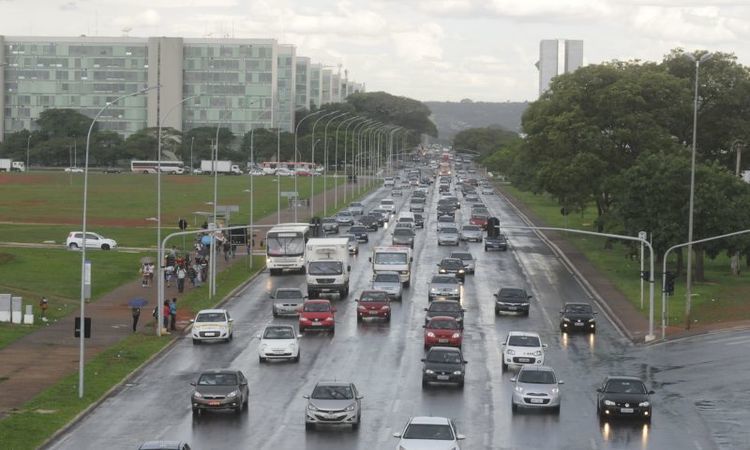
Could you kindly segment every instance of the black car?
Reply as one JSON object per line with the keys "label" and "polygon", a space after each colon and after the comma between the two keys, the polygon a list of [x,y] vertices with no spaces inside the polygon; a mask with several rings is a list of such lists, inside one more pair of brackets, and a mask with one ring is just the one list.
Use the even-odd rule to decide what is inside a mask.
{"label": "black car", "polygon": [[325,217],[321,219],[321,225],[323,233],[328,234],[339,234],[339,225],[334,217]]}
{"label": "black car", "polygon": [[118,174],[122,172],[123,171],[119,168],[115,167],[109,167],[105,169],[104,168],[104,173],[109,174]]}
{"label": "black car", "polygon": [[440,216],[449,216],[453,218],[455,218],[455,208],[449,203],[445,203],[437,206],[437,215]]}
{"label": "black car", "polygon": [[484,250],[486,251],[493,250],[508,251],[508,242],[506,236],[499,233],[492,237],[488,236],[484,239]]}
{"label": "black car", "polygon": [[368,229],[366,226],[357,224],[352,226],[351,226],[349,230],[349,234],[354,235],[358,242],[369,242]]}
{"label": "black car", "polygon": [[455,276],[463,282],[465,281],[466,269],[462,259],[454,258],[443,258],[439,264],[437,264],[438,268],[440,274],[455,274]]}
{"label": "black car", "polygon": [[464,313],[465,311],[459,302],[454,300],[443,300],[439,301],[434,301],[430,303],[428,308],[424,308],[426,313],[425,318],[425,326],[432,317],[441,316],[446,316],[455,318],[459,323],[463,324]]}
{"label": "black car", "polygon": [[589,303],[575,303],[567,302],[560,312],[560,330],[564,332],[581,331],[591,333],[595,333],[596,329],[596,323],[594,315],[598,314],[594,311]]}
{"label": "black car", "polygon": [[195,416],[206,410],[214,410],[229,409],[238,414],[247,409],[249,394],[248,381],[241,371],[227,370],[210,370],[200,374],[197,381],[191,383],[195,388],[191,397],[192,411]]}
{"label": "black car", "polygon": [[379,227],[379,223],[378,218],[374,215],[368,214],[361,217],[360,216],[359,223],[366,227],[368,231],[378,231]]}
{"label": "black car", "polygon": [[649,395],[655,394],[653,390],[648,390],[644,383],[636,377],[622,376],[607,376],[597,391],[597,415],[601,421],[616,417],[639,419],[650,423],[652,415],[652,407]]}
{"label": "black car", "polygon": [[423,229],[424,227],[424,217],[422,213],[414,213],[414,215],[415,223],[414,221],[415,228],[418,228]]}
{"label": "black car", "polygon": [[430,349],[422,360],[423,364],[422,375],[422,387],[425,388],[432,382],[456,383],[460,389],[464,387],[465,367],[467,361],[463,359],[462,351],[458,348],[452,347],[441,347],[437,346]]}
{"label": "black car", "polygon": [[392,234],[392,246],[407,246],[413,249],[414,247],[415,233],[409,228],[402,228],[396,227]]}
{"label": "black car", "polygon": [[532,297],[523,289],[515,288],[501,288],[498,292],[493,295],[496,297],[495,304],[495,313],[508,312],[521,313],[528,316],[529,312],[529,301]]}

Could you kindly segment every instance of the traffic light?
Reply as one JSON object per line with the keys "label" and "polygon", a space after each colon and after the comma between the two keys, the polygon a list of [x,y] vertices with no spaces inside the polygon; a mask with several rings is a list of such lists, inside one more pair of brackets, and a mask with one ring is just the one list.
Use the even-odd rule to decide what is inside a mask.
{"label": "traffic light", "polygon": [[665,293],[669,295],[673,295],[674,294],[675,282],[675,278],[676,278],[674,273],[667,271],[665,274],[665,284],[664,289]]}

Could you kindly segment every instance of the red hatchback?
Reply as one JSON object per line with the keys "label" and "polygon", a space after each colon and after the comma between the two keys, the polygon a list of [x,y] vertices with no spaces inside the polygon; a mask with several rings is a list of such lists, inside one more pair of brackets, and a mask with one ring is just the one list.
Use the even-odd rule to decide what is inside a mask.
{"label": "red hatchback", "polygon": [[463,332],[461,325],[455,318],[447,316],[435,316],[430,319],[428,323],[424,327],[424,348],[428,349],[433,346],[445,346],[462,347]]}
{"label": "red hatchback", "polygon": [[390,298],[387,291],[373,290],[366,290],[361,293],[360,298],[355,300],[358,304],[357,309],[357,321],[361,323],[364,318],[371,317],[383,318],[389,323],[391,316]]}
{"label": "red hatchback", "polygon": [[335,332],[335,316],[336,308],[332,306],[329,300],[323,299],[305,300],[300,310],[299,321],[299,332],[303,332],[309,329],[315,329],[330,330],[331,334]]}
{"label": "red hatchback", "polygon": [[472,215],[469,222],[470,224],[478,226],[484,230],[486,229],[488,220],[488,216],[479,214],[477,215]]}

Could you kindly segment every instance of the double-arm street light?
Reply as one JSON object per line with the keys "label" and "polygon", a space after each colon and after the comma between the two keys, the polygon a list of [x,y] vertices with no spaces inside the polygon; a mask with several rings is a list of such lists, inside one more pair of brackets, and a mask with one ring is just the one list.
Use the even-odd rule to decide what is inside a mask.
{"label": "double-arm street light", "polygon": [[[350,174],[346,174],[347,165],[346,154],[347,156],[346,146],[344,150],[345,156],[344,160],[345,172],[347,179],[347,184],[349,181],[349,177],[351,174],[352,180],[356,180],[355,140],[358,144],[356,149],[360,149],[361,145],[361,133],[368,125],[374,122],[374,119],[365,119],[364,121],[354,126],[352,133],[352,155],[351,162],[352,168]],[[354,199],[354,183],[352,183],[351,190],[351,198]],[[344,194],[344,201],[347,202],[347,191],[345,185]],[[358,131],[360,135],[356,135]]]}
{"label": "double-arm street light", "polygon": [[309,195],[310,204],[309,213],[311,219],[314,215],[314,183],[316,170],[315,169],[315,147],[314,143],[315,139],[315,129],[317,125],[322,119],[336,115],[341,113],[341,111],[335,110],[330,112],[319,117],[313,124],[311,150],[311,162],[312,166],[311,179],[311,189]]}
{"label": "double-arm street light", "polygon": [[82,208],[82,234],[81,257],[80,307],[80,312],[79,333],[80,337],[79,354],[79,398],[82,398],[84,393],[84,374],[85,304],[85,298],[91,293],[86,291],[86,287],[90,288],[87,272],[91,269],[86,260],[87,238],[87,220],[88,168],[90,149],[90,140],[92,131],[95,124],[104,111],[110,106],[126,98],[142,95],[153,89],[157,88],[157,86],[143,88],[133,93],[122,95],[107,103],[99,110],[92,121],[87,134],[86,143],[84,169],[83,203]]}
{"label": "double-arm street light", "polygon": [[707,53],[700,56],[689,54],[685,54],[686,57],[695,63],[694,105],[693,118],[692,148],[691,161],[691,173],[690,184],[689,207],[688,238],[687,255],[687,270],[686,293],[685,316],[685,326],[688,330],[691,325],[691,308],[692,286],[692,247],[693,237],[695,176],[697,129],[698,101],[699,77],[699,72],[700,64],[710,59],[713,54]]}
{"label": "double-arm street light", "polygon": [[[337,184],[338,180],[338,166],[339,168],[338,159],[339,130],[343,124],[348,124],[345,128],[344,142],[346,146],[346,131],[351,123],[362,118],[357,116],[353,116],[355,117],[348,118],[340,122],[335,131],[336,141],[335,146],[334,165],[335,163],[334,180],[335,187],[334,190],[334,204],[338,206],[338,191],[339,189]],[[347,185],[345,183],[344,187]]]}
{"label": "double-arm street light", "polygon": [[[331,118],[326,124],[324,128],[324,160],[323,164],[324,168],[323,175],[323,181],[324,185],[323,190],[323,201],[324,205],[323,212],[327,211],[327,184],[328,162],[328,141],[327,134],[328,126],[335,120],[339,119],[348,115],[349,113],[344,112]],[[338,138],[338,134],[336,137]]]}
{"label": "double-arm street light", "polygon": [[[294,187],[296,195],[294,199],[294,218],[295,224],[298,220],[297,212],[298,204],[298,181],[297,166],[298,160],[297,156],[299,153],[297,145],[298,141],[298,133],[300,125],[307,119],[316,116],[326,111],[321,109],[315,112],[311,113],[307,115],[298,122],[295,128],[294,139],[294,148],[295,152],[294,157]],[[314,166],[313,168],[313,176],[314,174]]]}

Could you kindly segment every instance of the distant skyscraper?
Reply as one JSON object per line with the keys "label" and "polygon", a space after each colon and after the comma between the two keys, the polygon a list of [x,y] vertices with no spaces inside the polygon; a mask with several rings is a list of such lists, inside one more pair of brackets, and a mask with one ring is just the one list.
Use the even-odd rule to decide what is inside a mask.
{"label": "distant skyscraper", "polygon": [[540,43],[540,57],[536,65],[539,72],[539,95],[541,96],[549,87],[550,81],[556,76],[562,73],[571,73],[583,65],[583,40],[542,40]]}

